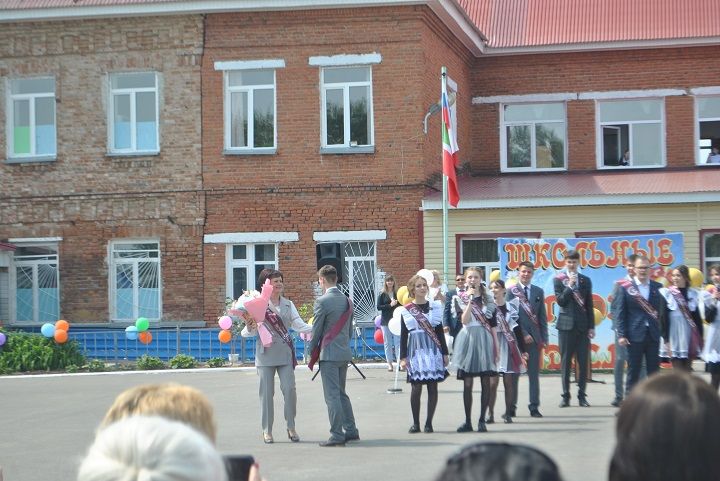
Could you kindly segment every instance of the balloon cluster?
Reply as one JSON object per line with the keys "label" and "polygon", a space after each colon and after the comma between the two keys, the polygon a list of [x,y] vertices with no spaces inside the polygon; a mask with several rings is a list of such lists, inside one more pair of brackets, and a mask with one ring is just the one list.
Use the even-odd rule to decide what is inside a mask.
{"label": "balloon cluster", "polygon": [[144,317],[140,317],[136,320],[135,325],[128,326],[125,330],[126,338],[129,340],[139,340],[143,344],[149,344],[152,340],[152,335],[149,329],[149,320]]}
{"label": "balloon cluster", "polygon": [[41,326],[41,331],[42,335],[48,338],[54,338],[57,344],[62,344],[68,341],[68,332],[70,325],[68,321],[64,320],[59,320],[54,324],[50,323],[46,323]]}
{"label": "balloon cluster", "polygon": [[218,334],[218,338],[221,343],[225,344],[230,342],[232,338],[232,333],[230,330],[232,326],[232,317],[225,315],[218,319],[218,323],[221,329],[221,330]]}

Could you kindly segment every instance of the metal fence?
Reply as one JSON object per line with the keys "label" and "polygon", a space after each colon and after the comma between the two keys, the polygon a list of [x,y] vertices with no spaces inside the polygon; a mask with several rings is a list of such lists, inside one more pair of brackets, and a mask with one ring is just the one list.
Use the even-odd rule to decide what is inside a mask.
{"label": "metal fence", "polygon": [[[219,329],[151,329],[152,341],[146,345],[137,340],[128,340],[123,329],[95,328],[93,329],[71,329],[68,333],[70,339],[78,342],[83,353],[87,358],[119,363],[135,360],[143,355],[155,356],[166,362],[179,354],[189,355],[201,362],[218,357],[238,363],[252,363],[254,359],[256,338],[243,338],[236,335],[228,344],[222,344],[218,339]],[[376,360],[384,358],[382,345],[374,341],[374,327],[356,327],[350,343],[354,358],[361,360]],[[306,345],[296,334],[294,338],[297,358],[301,360],[307,358]]]}

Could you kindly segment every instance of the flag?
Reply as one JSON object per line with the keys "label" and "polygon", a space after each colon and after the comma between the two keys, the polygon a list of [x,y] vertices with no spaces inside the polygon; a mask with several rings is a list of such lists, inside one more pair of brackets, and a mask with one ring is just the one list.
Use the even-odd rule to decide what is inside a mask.
{"label": "flag", "polygon": [[[453,117],[451,109],[449,95],[448,97],[446,82],[443,82],[442,101],[442,131],[443,153],[443,173],[448,179],[448,201],[451,206],[457,207],[460,198],[458,188],[455,168],[459,165],[457,140],[455,131],[452,120]],[[455,110],[455,103],[453,98],[452,109]]]}

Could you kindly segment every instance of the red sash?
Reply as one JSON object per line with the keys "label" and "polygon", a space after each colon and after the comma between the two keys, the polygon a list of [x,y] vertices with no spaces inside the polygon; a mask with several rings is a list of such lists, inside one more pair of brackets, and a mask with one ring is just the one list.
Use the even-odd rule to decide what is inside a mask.
{"label": "red sash", "polygon": [[288,331],[279,315],[268,307],[265,315],[265,319],[269,324],[277,333],[282,339],[285,344],[291,349],[293,366],[295,369],[297,362],[294,343]]}
{"label": "red sash", "polygon": [[333,340],[340,332],[352,314],[352,303],[348,297],[348,307],[347,309],[340,318],[316,345],[314,349],[312,350],[308,364],[309,369],[312,371],[315,364],[319,359],[322,348],[323,348]]}
{"label": "red sash", "polygon": [[518,299],[521,306],[535,326],[537,327],[540,338],[539,342],[537,343],[540,351],[544,348],[544,343],[541,338],[542,332],[539,320],[533,311],[531,306],[525,294],[524,289],[520,288],[518,284],[511,287],[511,291]]}
{"label": "red sash", "polygon": [[626,279],[623,279],[616,282],[624,288],[628,295],[630,295],[641,306],[644,311],[648,314],[657,322],[659,318],[659,315],[657,311],[640,293],[638,289],[634,284],[634,283]]}
{"label": "red sash", "polygon": [[501,328],[500,330],[507,341],[508,347],[512,357],[513,363],[513,371],[519,371],[519,367],[524,363],[521,355],[514,335],[509,326],[504,314],[500,308],[500,306],[497,306],[496,317],[498,324]]}
{"label": "red sash", "polygon": [[681,312],[691,328],[691,338],[689,348],[689,357],[697,357],[702,350],[702,341],[696,324],[693,319],[686,300],[679,289],[674,286],[672,286],[667,289],[672,295],[679,307]]}
{"label": "red sash", "polygon": [[[471,300],[470,303],[472,314],[485,329],[492,334],[492,328],[489,323],[487,319],[479,305]],[[495,336],[491,336],[493,337],[493,349],[494,357],[497,358],[498,348]]]}
{"label": "red sash", "polygon": [[[572,289],[571,290],[574,298],[581,308],[585,309],[585,304],[583,299],[578,290]],[[569,277],[565,272],[561,272],[555,277],[560,280],[565,287],[568,287],[569,281]]]}
{"label": "red sash", "polygon": [[440,341],[438,337],[427,318],[417,305],[411,302],[405,305],[404,306],[409,313],[414,317],[418,324],[425,332],[431,339],[438,349],[442,351],[442,346]]}

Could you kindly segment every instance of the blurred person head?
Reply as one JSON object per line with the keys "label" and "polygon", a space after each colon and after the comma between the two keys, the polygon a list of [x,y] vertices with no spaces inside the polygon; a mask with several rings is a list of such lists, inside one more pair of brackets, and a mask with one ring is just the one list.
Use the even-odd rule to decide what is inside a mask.
{"label": "blurred person head", "polygon": [[77,481],[227,481],[226,467],[221,456],[207,438],[201,435],[191,427],[183,423],[156,416],[130,416],[122,419],[99,431],[80,466]]}
{"label": "blurred person head", "polygon": [[159,416],[188,424],[198,431],[204,434],[214,443],[216,439],[216,425],[213,408],[210,402],[204,394],[195,388],[173,383],[134,386],[119,394],[106,414],[100,425],[101,429],[123,418],[136,415]]}
{"label": "blurred person head", "polygon": [[409,296],[412,299],[419,301],[422,303],[426,302],[429,289],[427,282],[423,277],[416,274],[410,278],[407,285]]}
{"label": "blurred person head", "polygon": [[652,376],[636,386],[622,405],[618,415],[616,431],[617,441],[610,465],[609,481],[709,481],[718,479],[720,468],[720,398],[717,393],[707,382],[691,374],[675,371]]}
{"label": "blurred person head", "polygon": [[690,287],[691,281],[689,269],[686,265],[679,265],[671,271],[671,278],[674,285],[679,288],[683,288]]}
{"label": "blurred person head", "polygon": [[528,446],[497,442],[480,442],[463,447],[458,453],[448,458],[445,467],[435,481],[562,481],[559,470],[554,461],[538,449]]}

